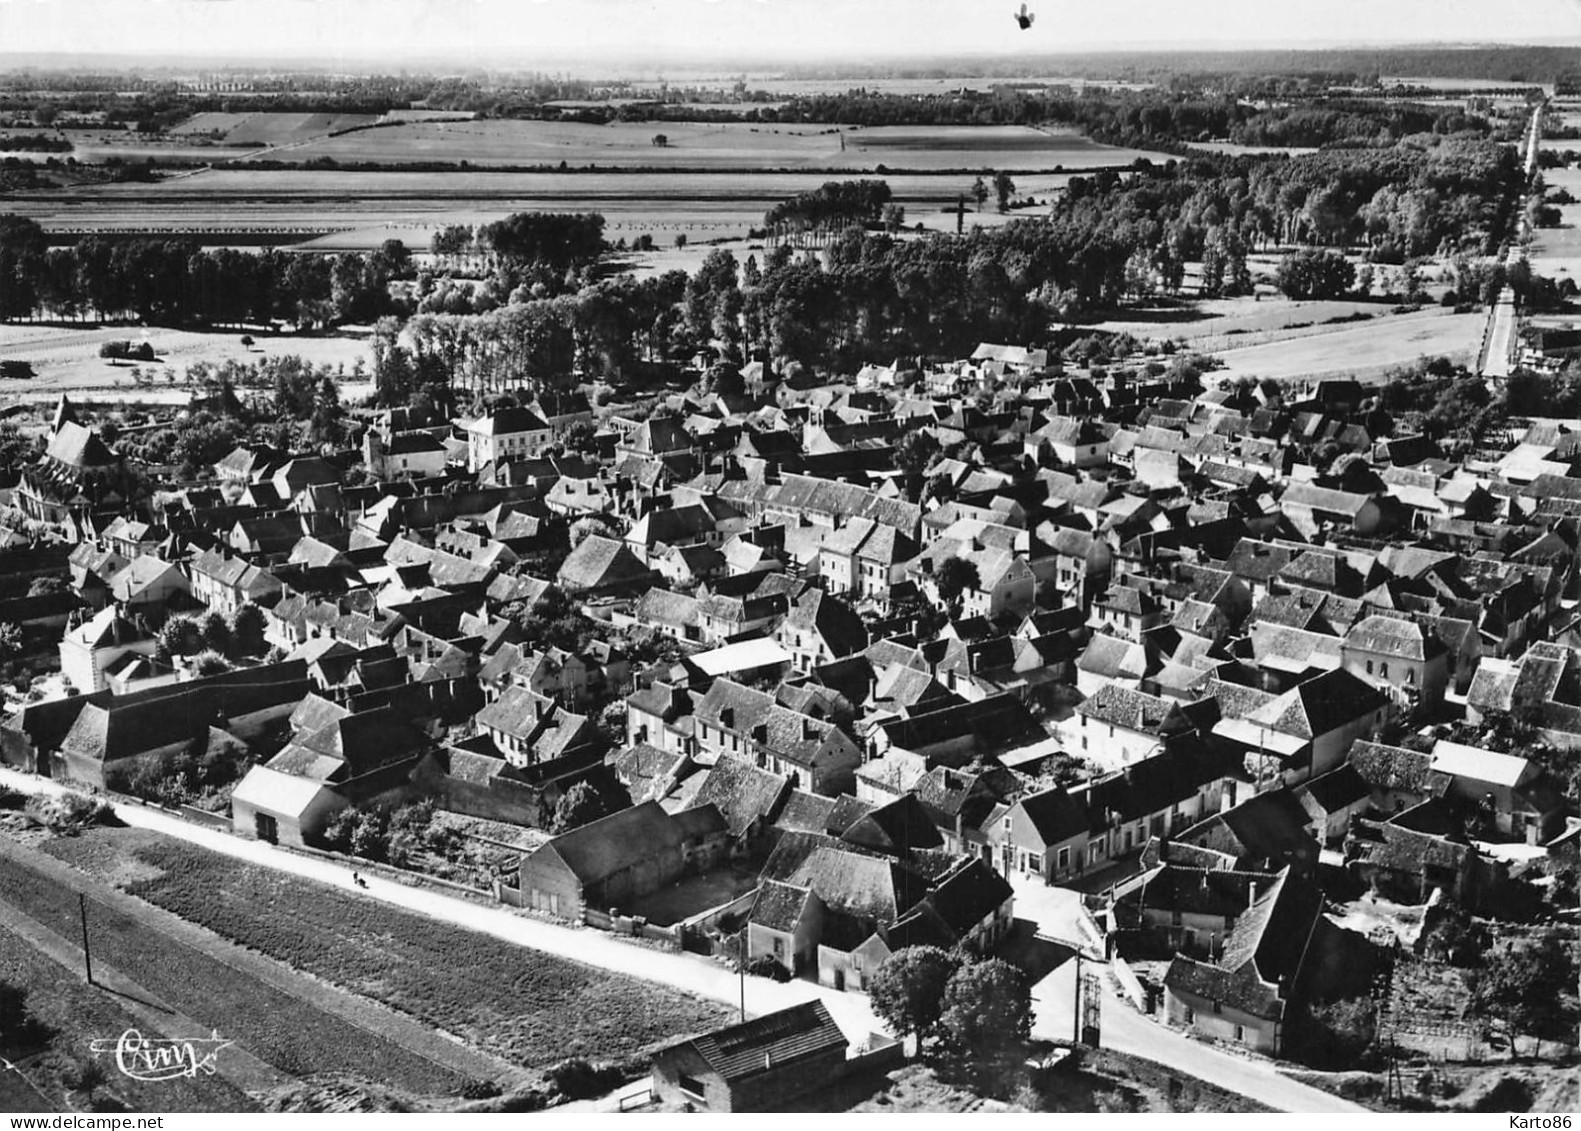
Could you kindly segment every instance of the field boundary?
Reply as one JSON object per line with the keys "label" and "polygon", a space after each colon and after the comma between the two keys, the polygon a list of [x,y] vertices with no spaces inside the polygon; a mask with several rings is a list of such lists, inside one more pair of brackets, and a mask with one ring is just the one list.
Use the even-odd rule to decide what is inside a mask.
{"label": "field boundary", "polygon": [[129,918],[182,946],[189,946],[222,965],[373,1036],[396,1045],[408,1054],[465,1079],[491,1079],[512,1085],[533,1078],[526,1070],[450,1039],[402,1013],[274,959],[103,882],[58,859],[0,835],[0,859],[88,895],[89,899]]}

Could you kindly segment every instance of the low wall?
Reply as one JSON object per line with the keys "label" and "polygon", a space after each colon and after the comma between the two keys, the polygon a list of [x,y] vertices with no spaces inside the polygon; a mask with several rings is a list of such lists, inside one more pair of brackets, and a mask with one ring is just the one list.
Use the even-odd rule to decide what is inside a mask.
{"label": "low wall", "polygon": [[1121,989],[1143,1015],[1149,1014],[1147,992],[1128,963],[1117,953],[1111,958],[1111,966]]}
{"label": "low wall", "polygon": [[615,934],[655,941],[678,951],[682,949],[683,932],[680,926],[663,927],[648,923],[645,918],[603,912],[584,906],[582,910],[582,921],[585,925]]}
{"label": "low wall", "polygon": [[232,826],[232,819],[225,814],[207,811],[190,805],[183,804],[171,811],[184,819],[206,827],[225,830],[230,830]]}

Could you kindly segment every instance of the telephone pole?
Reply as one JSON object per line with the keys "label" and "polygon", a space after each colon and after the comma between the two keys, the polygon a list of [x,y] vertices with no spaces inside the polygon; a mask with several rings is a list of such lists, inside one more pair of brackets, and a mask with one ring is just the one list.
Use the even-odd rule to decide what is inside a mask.
{"label": "telephone pole", "polygon": [[84,893],[79,892],[79,905],[81,929],[84,956],[86,980],[89,985],[94,984],[92,973],[90,948],[86,914],[86,898]]}

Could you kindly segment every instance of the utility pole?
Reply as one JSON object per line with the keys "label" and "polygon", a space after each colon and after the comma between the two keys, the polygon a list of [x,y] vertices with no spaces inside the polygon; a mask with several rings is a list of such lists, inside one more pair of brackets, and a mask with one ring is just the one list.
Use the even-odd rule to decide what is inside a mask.
{"label": "utility pole", "polygon": [[91,958],[86,913],[86,898],[84,893],[79,892],[79,904],[82,940],[83,945],[86,980],[89,985],[94,984],[94,980],[92,975]]}

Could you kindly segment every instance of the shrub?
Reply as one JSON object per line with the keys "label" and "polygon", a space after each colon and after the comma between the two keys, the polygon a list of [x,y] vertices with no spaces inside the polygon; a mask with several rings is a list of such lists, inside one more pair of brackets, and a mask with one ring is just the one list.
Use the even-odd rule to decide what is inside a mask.
{"label": "shrub", "polygon": [[766,977],[776,982],[785,983],[791,981],[791,974],[780,961],[768,955],[760,955],[749,962],[746,969],[747,973],[757,976]]}
{"label": "shrub", "polygon": [[545,1073],[546,1077],[557,1092],[571,1100],[597,1098],[622,1083],[622,1072],[610,1065],[595,1065],[583,1058],[578,1057],[562,1061],[550,1067]]}

